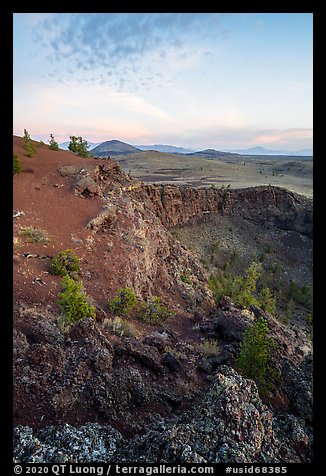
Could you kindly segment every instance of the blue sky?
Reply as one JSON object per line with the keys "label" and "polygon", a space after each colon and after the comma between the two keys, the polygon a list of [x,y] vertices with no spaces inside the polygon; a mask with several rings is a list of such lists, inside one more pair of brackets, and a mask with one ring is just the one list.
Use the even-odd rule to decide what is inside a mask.
{"label": "blue sky", "polygon": [[293,151],[312,147],[312,19],[313,15],[305,13],[208,13],[86,13],[15,13],[14,17],[13,60],[14,134],[22,135],[25,127],[33,138],[47,140],[52,132],[59,142],[69,140],[69,135],[80,135],[92,142],[117,139],[133,144],[148,144],[161,143],[196,148],[233,149],[260,145],[269,148]]}

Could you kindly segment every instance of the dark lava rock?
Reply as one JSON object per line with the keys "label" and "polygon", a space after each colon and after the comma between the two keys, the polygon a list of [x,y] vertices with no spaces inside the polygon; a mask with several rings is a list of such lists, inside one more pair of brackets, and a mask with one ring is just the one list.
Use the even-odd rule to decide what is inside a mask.
{"label": "dark lava rock", "polygon": [[181,368],[181,364],[175,355],[170,352],[168,352],[163,355],[161,360],[162,364],[166,366],[172,371],[179,371]]}
{"label": "dark lava rock", "polygon": [[283,461],[290,461],[296,463],[300,463],[304,462],[308,463],[312,463],[312,452],[313,436],[311,427],[305,424],[304,420],[288,413],[277,413],[273,420],[273,425],[275,434],[282,443],[279,449],[279,458]]}
{"label": "dark lava rock", "polygon": [[144,435],[137,436],[117,452],[118,460],[125,462],[145,462],[150,463],[159,462],[182,463],[229,462],[277,462],[277,454],[279,443],[275,440],[272,427],[272,414],[268,408],[261,403],[255,384],[251,381],[244,379],[231,368],[223,367],[215,376],[215,382],[203,399],[191,412],[181,415],[176,422],[159,422],[151,426]]}
{"label": "dark lava rock", "polygon": [[312,354],[309,354],[297,368],[289,363],[288,361],[284,361],[282,369],[284,380],[282,387],[291,402],[291,406],[296,414],[311,424],[313,420],[313,359]]}
{"label": "dark lava rock", "polygon": [[120,356],[124,355],[132,357],[141,363],[145,367],[150,369],[156,373],[163,373],[163,368],[161,364],[161,357],[159,352],[156,347],[147,345],[135,340],[126,338],[122,344],[115,349]]}
{"label": "dark lava rock", "polygon": [[64,337],[57,326],[54,322],[46,318],[40,318],[35,321],[32,326],[29,327],[26,333],[26,337],[30,343],[39,343],[60,344],[64,341]]}
{"label": "dark lava rock", "polygon": [[106,462],[115,461],[115,457],[117,446],[122,438],[121,434],[116,430],[109,426],[101,426],[95,423],[89,423],[78,428],[66,424],[55,427],[49,427],[34,435],[31,428],[24,426],[19,426],[14,429],[14,461],[28,463],[77,463]]}
{"label": "dark lava rock", "polygon": [[147,426],[145,433],[128,440],[123,439],[120,434],[110,426],[106,425],[87,424],[77,429],[67,425],[46,428],[35,435],[29,427],[16,426],[14,433],[14,462],[91,462],[166,463],[274,463],[311,462],[311,428],[305,424],[304,420],[289,414],[281,414],[273,415],[270,409],[261,402],[255,383],[242,377],[230,367],[221,366],[209,390],[193,409],[170,420],[156,420]]}
{"label": "dark lava rock", "polygon": [[227,310],[217,309],[214,313],[212,318],[212,322],[214,326],[214,330],[218,332],[223,338],[229,341],[242,341],[245,330],[253,323],[252,319],[251,319],[242,313],[241,310],[233,306],[233,308]]}

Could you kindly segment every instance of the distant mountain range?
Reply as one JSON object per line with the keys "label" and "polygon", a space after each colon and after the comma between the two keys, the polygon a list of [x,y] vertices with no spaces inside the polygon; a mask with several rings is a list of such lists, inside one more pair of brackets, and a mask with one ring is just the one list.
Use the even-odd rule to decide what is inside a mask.
{"label": "distant mountain range", "polygon": [[[280,155],[284,156],[313,157],[313,149],[304,149],[293,152],[281,150],[273,150],[258,146],[246,149],[243,149],[223,151],[212,149],[199,150],[199,151],[182,147],[163,144],[145,145],[136,145],[134,146],[118,140],[109,140],[98,143],[88,142],[89,146],[89,151],[94,155],[100,157],[107,156],[124,155],[144,151],[153,150],[165,153],[191,155],[195,155],[210,158],[220,158],[233,156],[235,158],[239,155],[268,156],[273,156]],[[67,150],[70,142],[69,141],[58,144],[61,149]]]}
{"label": "distant mountain range", "polygon": [[276,150],[267,149],[263,147],[259,146],[251,148],[230,151],[228,152],[249,155],[275,155],[298,156],[313,156],[313,150],[311,149],[305,149],[293,152],[292,151]]}

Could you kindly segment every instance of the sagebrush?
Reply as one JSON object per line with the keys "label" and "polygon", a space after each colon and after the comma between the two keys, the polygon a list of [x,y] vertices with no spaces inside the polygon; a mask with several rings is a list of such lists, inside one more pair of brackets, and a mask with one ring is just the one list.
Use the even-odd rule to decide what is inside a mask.
{"label": "sagebrush", "polygon": [[161,304],[161,300],[158,296],[154,296],[147,301],[147,302],[142,305],[139,316],[142,320],[151,324],[160,324],[164,322],[168,318],[174,315],[174,312],[169,309],[165,306]]}
{"label": "sagebrush", "polygon": [[47,244],[52,240],[47,232],[47,231],[29,226],[31,227],[22,227],[20,233],[19,231],[19,236],[23,237],[25,242],[32,243],[43,244]]}

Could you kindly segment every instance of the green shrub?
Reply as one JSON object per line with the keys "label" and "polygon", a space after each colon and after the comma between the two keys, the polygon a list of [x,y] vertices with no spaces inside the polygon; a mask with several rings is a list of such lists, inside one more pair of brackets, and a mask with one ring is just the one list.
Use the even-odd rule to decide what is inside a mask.
{"label": "green shrub", "polygon": [[22,165],[20,160],[16,154],[13,154],[13,175],[22,173]]}
{"label": "green shrub", "polygon": [[237,250],[235,249],[233,249],[231,253],[230,260],[231,264],[233,264],[239,261],[240,256]]}
{"label": "green shrub", "polygon": [[23,227],[19,233],[19,236],[23,237],[25,242],[32,243],[44,244],[48,244],[51,240],[50,241],[50,237],[48,234],[45,230],[39,229],[32,227]]}
{"label": "green shrub", "polygon": [[75,273],[80,271],[80,261],[78,257],[72,249],[68,249],[66,250],[60,251],[57,255],[52,258],[50,266],[50,270],[51,274],[63,276],[67,275],[71,276]]}
{"label": "green shrub", "polygon": [[138,300],[133,290],[127,287],[125,288],[119,288],[115,297],[108,303],[108,307],[110,311],[115,315],[125,315],[129,313],[133,309],[137,306]]}
{"label": "green shrub", "polygon": [[50,134],[49,147],[50,150],[58,151],[59,149],[59,147],[58,142],[56,142],[54,137],[53,134]]}
{"label": "green shrub", "polygon": [[24,129],[24,135],[23,137],[24,143],[31,141],[31,137],[27,130],[28,129]]}
{"label": "green shrub", "polygon": [[173,311],[169,310],[168,308],[161,304],[161,300],[158,296],[153,296],[149,301],[143,304],[140,312],[139,316],[142,320],[151,324],[160,324],[170,317],[174,315]]}
{"label": "green shrub", "polygon": [[44,147],[45,144],[43,140],[40,140],[39,142],[39,146],[42,147]]}
{"label": "green shrub", "polygon": [[267,271],[273,274],[277,275],[281,272],[282,268],[281,263],[278,261],[276,261],[276,262],[268,264],[266,267],[266,271]]}
{"label": "green shrub", "polygon": [[62,284],[64,291],[60,293],[58,302],[68,324],[72,324],[86,318],[96,318],[96,310],[94,306],[90,304],[86,293],[83,289],[82,283],[74,281],[75,280],[66,274],[62,280]]}
{"label": "green shrub", "polygon": [[35,155],[35,151],[32,144],[29,144],[25,146],[25,155],[30,158],[34,156],[32,155]]}
{"label": "green shrub", "polygon": [[270,367],[270,361],[271,349],[276,346],[272,338],[267,337],[268,330],[268,326],[267,322],[264,318],[260,317],[257,322],[250,326],[245,332],[244,338],[240,346],[240,353],[235,363],[235,367],[244,377],[253,379],[256,383],[261,396],[267,396],[270,388],[276,376],[276,372]]}
{"label": "green shrub", "polygon": [[232,273],[224,273],[220,272],[219,274],[211,275],[208,282],[210,290],[213,292],[217,305],[219,304],[220,300],[223,295],[229,296],[232,300],[237,301],[243,282],[242,278]]}
{"label": "green shrub", "polygon": [[242,306],[247,307],[252,304],[257,304],[257,300],[254,296],[255,290],[256,292],[257,281],[260,276],[262,271],[262,267],[261,263],[253,261],[247,270],[241,287],[238,299],[239,304],[244,305]]}
{"label": "green shrub", "polygon": [[265,254],[269,254],[273,253],[274,247],[272,243],[267,243],[265,246],[264,250]]}

